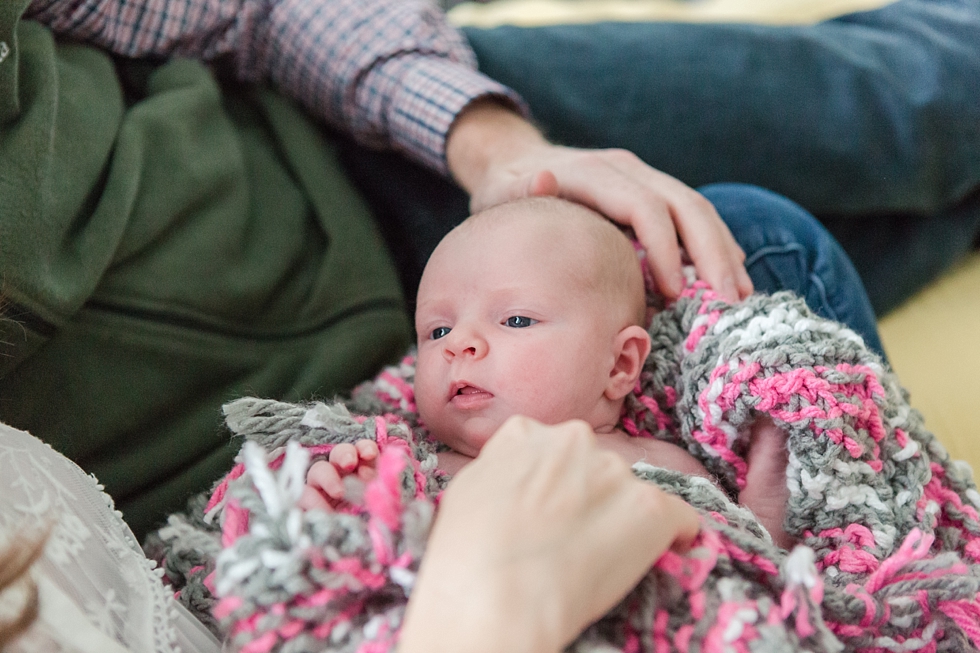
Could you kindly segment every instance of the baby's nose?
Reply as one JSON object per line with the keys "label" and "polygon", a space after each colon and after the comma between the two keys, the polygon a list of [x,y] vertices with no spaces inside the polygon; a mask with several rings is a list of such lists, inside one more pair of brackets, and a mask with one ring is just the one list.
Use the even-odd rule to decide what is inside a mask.
{"label": "baby's nose", "polygon": [[486,340],[476,330],[470,329],[457,329],[450,332],[445,338],[446,342],[445,351],[447,358],[453,358],[457,356],[464,356],[476,358],[481,358],[486,355],[488,348]]}

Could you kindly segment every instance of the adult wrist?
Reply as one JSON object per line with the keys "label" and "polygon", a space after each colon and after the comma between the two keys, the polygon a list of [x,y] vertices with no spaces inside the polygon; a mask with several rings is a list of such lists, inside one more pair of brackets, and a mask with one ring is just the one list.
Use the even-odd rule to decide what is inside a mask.
{"label": "adult wrist", "polygon": [[[547,565],[542,566],[535,556],[528,562],[519,547],[515,548],[507,524],[499,521],[499,515],[474,514],[469,496],[462,497],[452,491],[460,489],[451,483],[444,495],[408,605],[399,640],[399,653],[558,653],[563,648],[561,603],[564,598],[547,593],[556,570]],[[481,532],[487,521],[505,530]],[[465,474],[469,467],[453,480],[472,480]]]}
{"label": "adult wrist", "polygon": [[435,569],[422,570],[409,602],[398,645],[399,653],[559,653],[563,647],[553,620],[538,607],[551,607],[530,602],[506,580],[507,572],[496,566],[482,574],[472,567],[452,569],[447,566],[434,574]]}
{"label": "adult wrist", "polygon": [[450,128],[446,142],[446,161],[451,175],[470,195],[485,183],[488,173],[530,152],[535,148],[543,148],[549,145],[539,131],[502,97],[490,96],[476,99],[461,111]]}

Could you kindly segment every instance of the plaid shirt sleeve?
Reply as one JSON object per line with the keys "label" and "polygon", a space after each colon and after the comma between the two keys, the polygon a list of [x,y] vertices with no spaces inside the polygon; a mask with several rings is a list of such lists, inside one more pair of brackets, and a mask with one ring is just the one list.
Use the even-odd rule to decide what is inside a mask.
{"label": "plaid shirt sleeve", "polygon": [[445,149],[446,135],[456,115],[475,98],[496,96],[525,114],[526,108],[514,92],[477,72],[474,55],[459,32],[447,24],[441,12],[427,0],[33,0],[25,16],[46,24],[58,34],[92,43],[123,56],[171,55],[193,57],[208,61],[220,56],[230,56],[242,81],[268,81],[335,126],[350,133],[363,144],[398,149],[438,171],[446,173]]}

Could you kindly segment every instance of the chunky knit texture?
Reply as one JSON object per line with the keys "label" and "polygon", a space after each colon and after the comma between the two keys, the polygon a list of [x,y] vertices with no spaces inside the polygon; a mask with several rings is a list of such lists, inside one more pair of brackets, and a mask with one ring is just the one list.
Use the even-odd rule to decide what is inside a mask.
{"label": "chunky knit texture", "polygon": [[[967,466],[954,463],[909,404],[893,373],[848,328],[815,316],[801,300],[784,293],[727,305],[699,281],[652,320],[653,347],[634,394],[627,399],[621,424],[634,437],[655,437],[683,446],[716,475],[727,495],[705,480],[638,463],[634,473],[689,501],[702,513],[702,530],[689,554],[666,553],[626,599],[573,643],[574,651],[830,651],[963,651],[980,649],[980,498]],[[209,501],[171,519],[153,540],[182,601],[245,653],[333,650],[372,653],[393,649],[445,476],[436,470],[435,449],[418,420],[413,399],[414,360],[410,357],[358,389],[347,403],[299,405],[249,398],[225,406],[228,428],[246,440],[236,467],[216,488]],[[732,501],[745,480],[749,425],[764,413],[788,433],[790,498],[784,528],[803,543],[790,553],[777,548],[750,512]],[[377,479],[364,486],[348,480],[351,508],[332,514],[295,508],[310,460],[324,457],[336,443],[375,438],[381,449]]]}

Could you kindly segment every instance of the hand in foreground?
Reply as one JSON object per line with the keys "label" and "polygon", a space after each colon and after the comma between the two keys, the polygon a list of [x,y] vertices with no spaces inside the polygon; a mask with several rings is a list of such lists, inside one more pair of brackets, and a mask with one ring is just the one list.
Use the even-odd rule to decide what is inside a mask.
{"label": "hand in foreground", "polygon": [[432,652],[476,653],[504,651],[511,653],[557,653],[586,627],[620,601],[670,546],[686,548],[700,528],[696,511],[685,502],[633,477],[626,464],[615,453],[600,450],[590,427],[582,421],[546,426],[521,416],[509,419],[486,444],[479,456],[454,478],[443,496],[403,626],[399,647],[401,653]]}
{"label": "hand in foreground", "polygon": [[582,150],[549,144],[534,127],[513,111],[491,101],[477,102],[466,109],[456,120],[447,140],[446,155],[451,173],[471,195],[471,208],[474,212],[516,198],[537,195],[554,195],[585,204],[619,223],[632,227],[647,253],[659,292],[673,299],[683,290],[679,237],[700,276],[731,302],[751,294],[753,285],[744,267],[744,254],[710,201],[682,182],[651,167],[626,150]]}
{"label": "hand in foreground", "polygon": [[346,443],[336,445],[330,452],[327,460],[321,460],[312,464],[307,474],[307,484],[297,504],[302,510],[319,509],[331,511],[344,499],[345,489],[342,477],[354,474],[366,482],[376,477],[375,466],[379,453],[377,443],[371,440],[363,439],[352,444]]}

